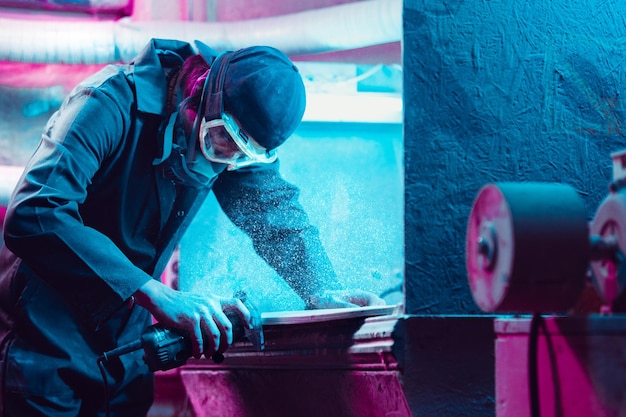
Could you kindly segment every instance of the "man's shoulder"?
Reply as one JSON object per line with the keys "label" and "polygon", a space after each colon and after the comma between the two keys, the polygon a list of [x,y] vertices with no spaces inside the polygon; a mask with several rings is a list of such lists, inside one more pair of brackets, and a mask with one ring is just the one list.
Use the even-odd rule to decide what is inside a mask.
{"label": "man's shoulder", "polygon": [[115,101],[122,100],[128,100],[134,95],[133,90],[132,83],[129,79],[129,72],[127,66],[110,64],[105,66],[97,72],[89,76],[77,85],[70,94],[70,96],[82,95],[86,94],[92,97],[94,91],[96,90],[108,96]]}
{"label": "man's shoulder", "polygon": [[118,83],[123,80],[126,80],[127,76],[127,71],[125,66],[111,64],[104,67],[95,73],[89,76],[78,84],[76,88],[100,88],[108,83]]}

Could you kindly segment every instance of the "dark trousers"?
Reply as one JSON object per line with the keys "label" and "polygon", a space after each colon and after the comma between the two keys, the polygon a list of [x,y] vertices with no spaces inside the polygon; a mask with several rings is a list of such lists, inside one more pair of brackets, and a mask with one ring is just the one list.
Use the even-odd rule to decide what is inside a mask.
{"label": "dark trousers", "polygon": [[108,406],[108,417],[135,417],[146,416],[153,401],[153,383],[151,375],[141,375],[129,381],[109,387],[106,393],[104,387],[94,387],[87,392],[67,386],[57,387],[58,391],[53,394],[44,394],[36,392],[31,392],[27,389],[20,391],[14,389],[6,390],[0,395],[4,403],[4,410],[3,417],[106,417],[106,411]]}
{"label": "dark trousers", "polygon": [[[98,359],[103,352],[139,339],[143,329],[152,322],[148,312],[138,306],[124,307],[97,330],[86,330],[73,312],[63,305],[63,300],[49,291],[45,284],[40,283],[22,292],[17,312],[10,323],[11,327],[0,342],[0,375],[1,379],[0,408],[2,417],[49,417],[104,416],[108,407],[110,417],[137,417],[146,415],[153,401],[153,374],[149,372],[143,360],[143,349],[103,362],[104,370],[99,369]],[[7,327],[7,322],[0,324]]]}

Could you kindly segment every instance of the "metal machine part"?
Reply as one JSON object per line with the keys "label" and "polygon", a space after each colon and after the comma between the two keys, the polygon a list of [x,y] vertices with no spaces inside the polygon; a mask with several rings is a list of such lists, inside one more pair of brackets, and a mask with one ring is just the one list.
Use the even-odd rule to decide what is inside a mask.
{"label": "metal machine part", "polygon": [[615,311],[626,311],[626,302],[624,292],[626,285],[626,267],[624,254],[626,249],[626,151],[612,153],[613,167],[613,181],[609,187],[610,193],[600,204],[590,225],[590,237],[592,245],[592,253],[591,266],[594,286],[608,309]]}
{"label": "metal machine part", "polygon": [[573,306],[584,289],[590,256],[588,225],[584,204],[581,198],[571,186],[554,183],[499,183],[485,185],[480,191],[473,205],[468,222],[466,246],[466,264],[470,288],[475,302],[484,312],[553,312],[566,311]]}
{"label": "metal machine part", "polygon": [[141,346],[144,350],[144,360],[147,365],[149,370],[153,372],[160,370],[166,370],[178,367],[184,365],[192,355],[192,351],[191,344],[188,337],[183,333],[173,329],[168,329],[158,325],[151,325],[143,333],[141,337]]}
{"label": "metal machine part", "polygon": [[[624,272],[619,270],[624,268],[624,260],[621,255],[626,248],[626,192],[625,188],[610,194],[600,205],[593,220],[590,225],[590,230],[594,251],[590,265],[593,275],[593,284],[606,306],[612,306],[619,294],[623,292],[624,286]],[[622,279],[618,279],[621,274]]]}

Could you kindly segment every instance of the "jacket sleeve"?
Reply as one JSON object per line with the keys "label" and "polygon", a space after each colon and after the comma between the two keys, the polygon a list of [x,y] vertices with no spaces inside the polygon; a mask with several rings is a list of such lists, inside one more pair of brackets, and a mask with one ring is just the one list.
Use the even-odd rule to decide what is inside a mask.
{"label": "jacket sleeve", "polygon": [[340,285],[333,268],[320,240],[318,229],[310,224],[308,216],[298,201],[299,188],[283,179],[279,172],[279,161],[272,164],[252,166],[236,171],[227,171],[221,174],[212,188],[217,199],[225,213],[234,223],[251,237],[255,250],[293,289],[304,300],[322,289],[339,289]]}
{"label": "jacket sleeve", "polygon": [[[26,263],[29,268],[67,299],[83,316],[89,324],[96,325],[113,312],[144,283],[152,278],[131,263],[128,259],[108,237],[83,223],[79,210],[80,204],[84,202],[93,177],[119,147],[120,139],[129,125],[129,110],[122,111],[118,103],[121,97],[113,98],[96,88],[82,88],[74,91],[48,122],[39,145],[26,167],[9,204],[4,231],[6,246]],[[132,96],[122,98],[132,102]],[[119,94],[133,94],[129,90]]]}

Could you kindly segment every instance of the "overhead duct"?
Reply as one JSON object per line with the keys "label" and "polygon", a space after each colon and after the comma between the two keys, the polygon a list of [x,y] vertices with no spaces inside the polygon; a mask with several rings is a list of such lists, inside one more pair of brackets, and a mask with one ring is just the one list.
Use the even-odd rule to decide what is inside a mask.
{"label": "overhead duct", "polygon": [[255,44],[273,45],[289,55],[301,55],[346,50],[399,41],[402,36],[402,0],[373,0],[356,2],[280,16],[233,22],[143,21],[137,21],[127,18],[111,21],[77,20],[60,20],[52,21],[10,17],[8,14],[0,15],[0,61],[40,63],[89,64],[103,64],[117,62],[129,62],[151,38],[177,39],[190,42],[197,38],[218,50],[230,50]]}

